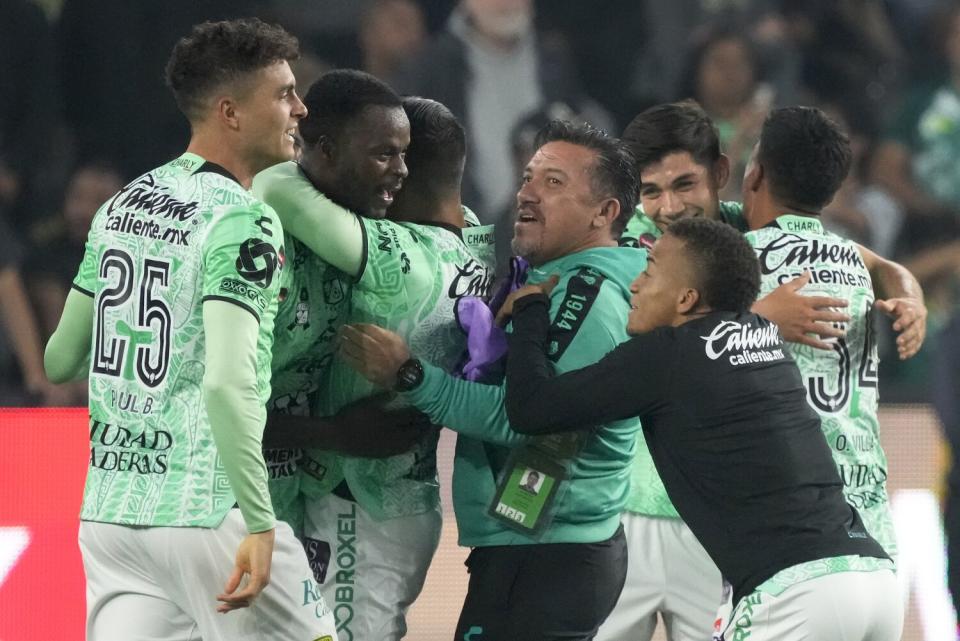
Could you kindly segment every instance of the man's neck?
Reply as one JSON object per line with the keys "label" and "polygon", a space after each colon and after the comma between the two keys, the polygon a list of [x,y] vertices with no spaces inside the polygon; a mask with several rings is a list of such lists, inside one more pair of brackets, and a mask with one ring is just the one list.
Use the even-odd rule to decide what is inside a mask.
{"label": "man's neck", "polygon": [[207,161],[221,166],[236,178],[244,188],[249,189],[254,176],[265,167],[255,167],[228,144],[225,144],[222,138],[203,131],[194,131],[186,152],[198,155]]}
{"label": "man's neck", "polygon": [[411,193],[404,195],[402,202],[391,207],[388,216],[392,221],[403,222],[441,224],[461,228],[465,226],[462,204],[458,193],[441,199],[417,198]]}

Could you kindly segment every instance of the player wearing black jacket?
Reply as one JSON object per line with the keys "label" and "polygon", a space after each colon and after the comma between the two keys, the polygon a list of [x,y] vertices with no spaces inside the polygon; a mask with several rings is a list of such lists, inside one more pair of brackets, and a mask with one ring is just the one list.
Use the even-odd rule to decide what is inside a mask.
{"label": "player wearing black jacket", "polygon": [[583,425],[639,415],[655,465],[677,510],[733,586],[736,609],[718,639],[832,639],[885,641],[899,638],[902,616],[892,564],[883,549],[866,532],[858,513],[844,501],[841,482],[815,413],[809,408],[798,371],[772,322],[749,312],[760,285],[755,254],[740,234],[719,223],[695,218],[674,224],[653,249],[646,269],[633,284],[633,307],[627,329],[633,337],[593,366],[554,377],[547,357],[549,320],[542,286],[531,286],[516,293],[507,372],[506,406],[512,428],[528,435],[573,430]]}

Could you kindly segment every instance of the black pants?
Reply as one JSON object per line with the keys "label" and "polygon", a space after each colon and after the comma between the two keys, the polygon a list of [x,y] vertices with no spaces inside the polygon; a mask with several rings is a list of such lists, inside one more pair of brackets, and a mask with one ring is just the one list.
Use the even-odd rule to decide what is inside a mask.
{"label": "black pants", "polygon": [[611,539],[597,543],[543,544],[482,547],[473,549],[466,562],[470,576],[468,591],[455,634],[454,641],[590,641],[614,607],[625,583],[627,564],[627,550],[622,525]]}

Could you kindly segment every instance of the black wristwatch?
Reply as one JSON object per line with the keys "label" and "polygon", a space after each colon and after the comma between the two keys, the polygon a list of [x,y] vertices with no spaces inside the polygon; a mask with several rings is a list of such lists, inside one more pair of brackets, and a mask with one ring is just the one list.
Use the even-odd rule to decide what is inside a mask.
{"label": "black wristwatch", "polygon": [[419,386],[422,382],[424,377],[424,371],[421,362],[415,358],[410,358],[399,367],[396,377],[395,390],[401,392],[408,392],[413,390]]}

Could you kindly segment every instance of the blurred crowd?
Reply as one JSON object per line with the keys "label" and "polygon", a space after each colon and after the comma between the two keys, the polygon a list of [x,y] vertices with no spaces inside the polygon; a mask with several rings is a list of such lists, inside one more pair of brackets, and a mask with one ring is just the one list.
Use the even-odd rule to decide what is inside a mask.
{"label": "blurred crowd", "polygon": [[512,232],[513,194],[537,129],[551,117],[586,120],[618,134],[636,113],[656,103],[694,97],[714,120],[734,170],[723,198],[738,201],[743,168],[770,107],[794,104],[819,105],[848,129],[857,156],[855,169],[825,214],[825,224],[910,267],[925,287],[931,322],[928,342],[921,356],[902,365],[891,348],[885,355],[883,401],[928,401],[937,389],[943,398],[960,397],[952,381],[960,380],[960,333],[960,278],[960,3],[943,0],[522,0],[171,0],[160,4],[114,0],[4,0],[0,5],[0,405],[85,404],[85,386],[53,388],[42,375],[42,346],[54,328],[81,256],[87,228],[98,206],[128,180],[180,153],[188,137],[187,126],[162,83],[162,68],[173,43],[198,21],[252,15],[280,24],[299,37],[305,54],[295,69],[302,92],[322,71],[336,67],[359,67],[388,81],[398,92],[432,97],[448,105],[467,127],[469,147],[464,199],[485,223],[496,223],[505,252]]}

